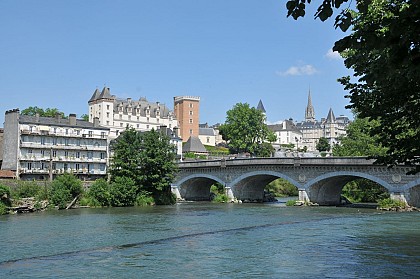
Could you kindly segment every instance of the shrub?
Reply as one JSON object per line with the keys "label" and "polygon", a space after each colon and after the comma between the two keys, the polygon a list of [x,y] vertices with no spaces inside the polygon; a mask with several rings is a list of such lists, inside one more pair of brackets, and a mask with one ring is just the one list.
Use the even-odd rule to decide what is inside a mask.
{"label": "shrub", "polygon": [[219,203],[224,203],[228,202],[228,196],[224,194],[217,194],[213,200],[212,201],[212,202]]}
{"label": "shrub", "polygon": [[294,206],[296,204],[296,200],[289,200],[286,202],[286,206]]}
{"label": "shrub", "polygon": [[156,205],[171,205],[176,203],[176,196],[171,192],[164,191],[156,193],[155,193],[153,197]]}
{"label": "shrub", "polygon": [[385,198],[387,199],[379,200],[378,203],[378,207],[382,209],[397,208],[395,207],[405,208],[407,207],[406,203],[402,201],[396,200],[394,200],[390,198]]}
{"label": "shrub", "polygon": [[111,197],[110,190],[110,185],[103,179],[98,179],[93,183],[89,189],[88,196],[92,202],[93,203],[89,205],[96,206],[109,206]]}
{"label": "shrub", "polygon": [[8,210],[6,205],[2,202],[0,200],[0,215],[3,215],[8,214]]}
{"label": "shrub", "polygon": [[132,179],[125,177],[116,177],[114,181],[110,185],[110,205],[118,207],[129,206],[133,206],[135,202],[136,198],[136,192],[137,188],[134,181]]}
{"label": "shrub", "polygon": [[154,205],[155,203],[154,199],[151,195],[151,193],[147,192],[142,192],[137,195],[135,203],[136,206],[147,206]]}
{"label": "shrub", "polygon": [[11,205],[10,196],[10,188],[7,186],[0,184],[0,203],[4,205],[4,207],[10,206]]}
{"label": "shrub", "polygon": [[67,203],[82,193],[82,182],[73,175],[67,173],[57,177],[52,183],[51,194],[51,198],[50,196],[51,203],[57,206],[61,209],[65,208]]}
{"label": "shrub", "polygon": [[39,186],[36,182],[32,181],[19,181],[18,185],[17,186],[13,191],[13,197],[20,198],[34,197],[38,196],[41,191],[41,186]]}

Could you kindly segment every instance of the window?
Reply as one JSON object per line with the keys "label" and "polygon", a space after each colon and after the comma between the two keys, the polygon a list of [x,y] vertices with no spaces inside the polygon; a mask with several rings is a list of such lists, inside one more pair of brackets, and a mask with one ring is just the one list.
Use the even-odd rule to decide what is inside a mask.
{"label": "window", "polygon": [[75,169],[78,170],[80,169],[80,164],[76,163],[75,165]]}
{"label": "window", "polygon": [[105,138],[105,132],[101,132],[101,138]]}
{"label": "window", "polygon": [[56,168],[56,163],[52,163],[52,169],[55,170]]}
{"label": "window", "polygon": [[28,154],[32,154],[33,152],[32,148],[31,150],[30,148],[28,151]]}
{"label": "window", "polygon": [[45,145],[45,138],[43,137],[41,137],[41,144],[44,145]]}
{"label": "window", "polygon": [[109,118],[110,114],[111,113],[107,112],[107,118]]}
{"label": "window", "polygon": [[149,125],[146,125],[146,129],[149,129]]}
{"label": "window", "polygon": [[120,127],[123,127],[123,123],[120,123]]}
{"label": "window", "polygon": [[54,150],[53,153],[53,157],[56,157],[57,155],[57,151]]}
{"label": "window", "polygon": [[93,152],[89,152],[87,153],[88,159],[92,159],[93,157]]}
{"label": "window", "polygon": [[207,139],[207,143],[210,143],[210,137],[207,137],[206,141]]}
{"label": "window", "polygon": [[105,154],[106,153],[102,152],[101,151],[100,156],[101,159],[105,159]]}
{"label": "window", "polygon": [[141,125],[137,124],[137,128],[139,128],[139,126]]}
{"label": "window", "polygon": [[76,145],[79,146],[81,145],[81,143],[80,139],[77,139],[76,141]]}
{"label": "window", "polygon": [[193,130],[191,128],[190,131],[190,135],[193,134]]}
{"label": "window", "polygon": [[32,169],[32,164],[33,163],[29,162],[27,164],[27,169],[30,170]]}
{"label": "window", "polygon": [[193,115],[193,111],[189,111],[189,115]]}
{"label": "window", "polygon": [[192,124],[193,123],[193,119],[189,119],[189,123]]}
{"label": "window", "polygon": [[65,141],[65,145],[68,146],[69,144],[69,139],[66,138]]}
{"label": "window", "polygon": [[105,171],[105,164],[101,164],[100,167],[100,171]]}
{"label": "window", "polygon": [[64,170],[68,170],[68,164],[66,163],[64,163]]}
{"label": "window", "polygon": [[76,152],[76,158],[80,158],[80,152]]}
{"label": "window", "polygon": [[111,109],[110,108],[110,105],[107,105],[107,110]]}
{"label": "window", "polygon": [[68,157],[68,151],[65,151],[64,154],[65,157]]}
{"label": "window", "polygon": [[65,129],[65,134],[68,135],[69,131],[69,129]]}
{"label": "window", "polygon": [[77,130],[76,133],[78,135],[80,135],[80,130]]}
{"label": "window", "polygon": [[40,152],[42,157],[43,156],[45,155],[45,150],[41,150]]}
{"label": "window", "polygon": [[88,132],[89,136],[89,137],[93,137],[93,132],[91,131]]}
{"label": "window", "polygon": [[193,108],[193,104],[191,103],[189,103],[189,108]]}
{"label": "window", "polygon": [[106,124],[109,125],[109,121],[106,121]]}

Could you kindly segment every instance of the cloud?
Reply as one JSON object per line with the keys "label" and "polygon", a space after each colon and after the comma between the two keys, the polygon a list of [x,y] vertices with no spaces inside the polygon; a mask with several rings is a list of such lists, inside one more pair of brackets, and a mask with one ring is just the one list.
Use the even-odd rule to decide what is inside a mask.
{"label": "cloud", "polygon": [[282,76],[295,76],[308,75],[312,75],[318,73],[318,71],[314,66],[307,64],[309,65],[296,66],[292,66],[284,72],[277,71],[276,74]]}
{"label": "cloud", "polygon": [[327,53],[326,52],[325,57],[331,60],[340,60],[342,58],[338,52],[336,51],[331,50],[333,49],[329,49]]}

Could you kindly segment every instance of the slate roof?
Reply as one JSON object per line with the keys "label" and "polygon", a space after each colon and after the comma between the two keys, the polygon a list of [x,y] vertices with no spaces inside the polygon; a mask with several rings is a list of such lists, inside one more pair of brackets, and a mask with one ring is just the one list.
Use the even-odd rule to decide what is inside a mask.
{"label": "slate roof", "polygon": [[213,128],[199,128],[199,135],[206,136],[215,136],[215,132]]}
{"label": "slate roof", "polygon": [[261,100],[260,100],[257,106],[257,109],[263,112],[264,113],[266,113],[266,111],[263,104]]}
{"label": "slate roof", "polygon": [[267,126],[270,130],[274,132],[279,131],[293,131],[299,133],[300,133],[300,131],[297,127],[293,122],[289,120],[287,120],[283,121],[286,123],[286,127],[284,127],[283,123],[281,124],[267,125]]}
{"label": "slate roof", "polygon": [[70,125],[70,120],[68,119],[52,117],[39,117],[38,120],[36,116],[20,115],[19,115],[19,123],[24,124],[46,125],[47,126],[63,126],[74,127],[87,128],[96,129],[109,130],[109,128],[107,128],[99,126],[95,127],[93,123],[86,121],[78,119],[76,119],[76,125]]}
{"label": "slate roof", "polygon": [[335,115],[334,114],[332,110],[332,108],[330,108],[326,121],[326,123],[335,123],[336,121]]}
{"label": "slate roof", "polygon": [[208,153],[206,149],[199,139],[198,137],[191,136],[188,140],[183,146],[182,151],[184,153],[188,152],[199,153]]}

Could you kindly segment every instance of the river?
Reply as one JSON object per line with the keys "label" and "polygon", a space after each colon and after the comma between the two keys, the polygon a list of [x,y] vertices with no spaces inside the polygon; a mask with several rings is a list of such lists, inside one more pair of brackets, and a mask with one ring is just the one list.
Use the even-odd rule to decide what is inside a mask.
{"label": "river", "polygon": [[182,203],[172,206],[64,210],[60,211],[54,210],[30,214],[0,216],[0,278],[292,278],[420,278],[420,212],[403,213],[381,212],[370,209],[324,207],[285,207],[284,202],[265,204],[218,204],[197,202],[193,203]]}

